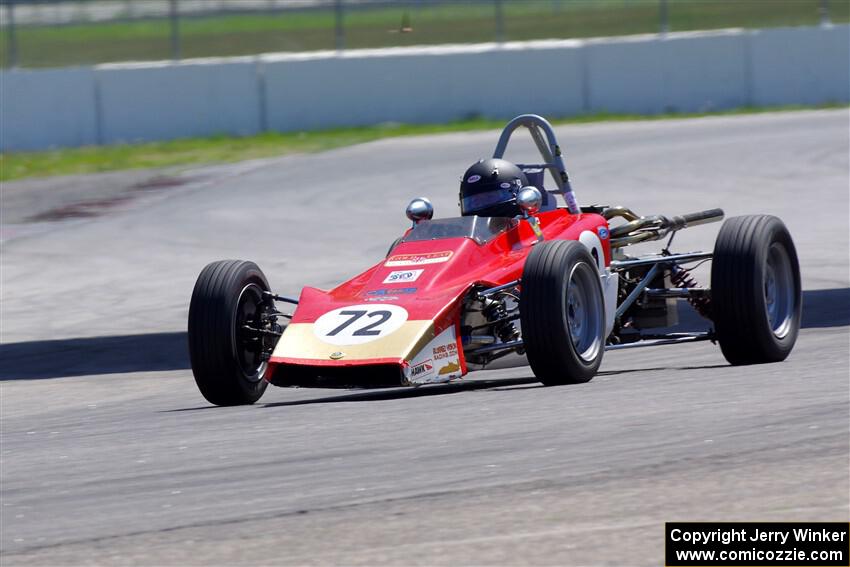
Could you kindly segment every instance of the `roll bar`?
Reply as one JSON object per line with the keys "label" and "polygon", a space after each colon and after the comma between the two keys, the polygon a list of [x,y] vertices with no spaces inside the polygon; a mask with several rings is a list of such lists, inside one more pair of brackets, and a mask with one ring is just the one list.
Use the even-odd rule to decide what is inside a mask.
{"label": "roll bar", "polygon": [[571,186],[567,172],[562,157],[562,153],[551,125],[545,118],[534,114],[523,114],[513,119],[506,125],[501,134],[492,158],[502,159],[504,155],[511,136],[516,129],[520,127],[527,128],[544,161],[542,164],[534,164],[534,166],[551,170],[558,187],[558,191],[563,197],[570,212],[574,214],[580,214],[580,209]]}

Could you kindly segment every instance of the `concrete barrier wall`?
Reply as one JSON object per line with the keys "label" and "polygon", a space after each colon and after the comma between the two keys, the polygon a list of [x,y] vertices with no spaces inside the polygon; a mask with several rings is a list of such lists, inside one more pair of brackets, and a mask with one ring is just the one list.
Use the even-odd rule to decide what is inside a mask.
{"label": "concrete barrier wall", "polygon": [[654,36],[641,36],[603,41],[590,40],[585,48],[590,111],[595,112],[606,112],[648,114],[663,112],[693,112],[740,107],[748,104],[746,43],[749,34],[738,32],[671,36],[661,38]]}
{"label": "concrete barrier wall", "polygon": [[3,71],[0,75],[0,150],[42,149],[51,147],[91,145],[98,142],[97,129],[95,74],[92,68],[70,68],[37,71],[23,70]]}
{"label": "concrete barrier wall", "polygon": [[532,108],[539,113],[565,115],[583,112],[580,42],[535,42],[526,44],[509,44],[501,48],[494,44],[466,47],[448,47],[417,50],[366,50],[337,57],[315,57],[271,56],[264,59],[266,94],[268,102],[268,126],[274,130],[298,130],[374,124],[389,121],[419,123],[451,121],[471,116],[513,116]]}
{"label": "concrete barrier wall", "polygon": [[752,103],[758,105],[793,104],[817,104],[825,102],[847,102],[850,98],[850,26],[842,25],[822,28],[790,28],[771,30],[755,30],[751,35]]}
{"label": "concrete barrier wall", "polygon": [[252,58],[243,59],[135,66],[105,65],[96,69],[102,120],[102,143],[147,141],[184,137],[210,136],[217,134],[250,135],[261,131],[261,104],[257,72],[257,62]]}
{"label": "concrete barrier wall", "polygon": [[0,77],[0,151],[21,150],[226,134],[247,135],[266,130],[291,131],[374,124],[384,122],[434,123],[476,116],[504,119],[525,112],[561,117],[596,112],[651,114],[670,111],[707,111],[745,106],[850,102],[850,25],[820,27],[681,33],[584,40],[563,40],[471,45],[266,55],[258,57],[198,60],[181,62],[103,65],[92,68],[1,72]]}

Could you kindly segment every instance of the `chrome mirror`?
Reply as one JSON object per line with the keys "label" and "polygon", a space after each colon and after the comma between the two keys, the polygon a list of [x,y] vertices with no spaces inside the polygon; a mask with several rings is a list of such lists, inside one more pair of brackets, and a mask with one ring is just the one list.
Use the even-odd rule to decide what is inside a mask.
{"label": "chrome mirror", "polygon": [[516,203],[526,216],[532,215],[536,213],[540,210],[542,203],[542,193],[535,186],[525,186],[518,192],[516,199]]}
{"label": "chrome mirror", "polygon": [[427,198],[416,198],[411,201],[406,210],[406,217],[415,223],[424,220],[430,220],[433,216],[434,211],[433,206]]}

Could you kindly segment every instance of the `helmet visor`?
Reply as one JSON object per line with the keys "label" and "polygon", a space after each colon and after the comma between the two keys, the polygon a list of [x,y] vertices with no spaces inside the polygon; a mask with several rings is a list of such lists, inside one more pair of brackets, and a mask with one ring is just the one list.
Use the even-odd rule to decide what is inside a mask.
{"label": "helmet visor", "polygon": [[514,189],[508,189],[497,188],[492,190],[471,195],[462,198],[461,203],[461,208],[462,214],[473,214],[483,209],[496,205],[508,202],[516,198],[516,194]]}

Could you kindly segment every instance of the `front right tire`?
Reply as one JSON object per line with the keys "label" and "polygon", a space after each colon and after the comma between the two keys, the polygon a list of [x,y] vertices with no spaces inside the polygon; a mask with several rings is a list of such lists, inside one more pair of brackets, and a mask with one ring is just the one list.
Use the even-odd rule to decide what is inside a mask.
{"label": "front right tire", "polygon": [[264,292],[269,291],[269,285],[262,271],[252,262],[232,260],[214,262],[206,266],[198,277],[190,302],[188,325],[189,352],[193,374],[197,385],[204,398],[213,404],[221,406],[252,404],[262,396],[268,384],[264,377],[267,363],[263,355],[263,339],[249,328],[261,326],[262,316],[269,308]]}

